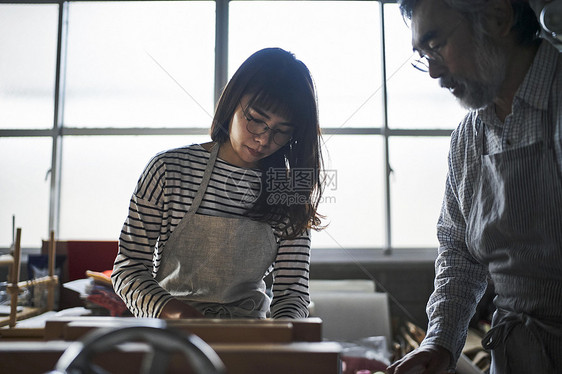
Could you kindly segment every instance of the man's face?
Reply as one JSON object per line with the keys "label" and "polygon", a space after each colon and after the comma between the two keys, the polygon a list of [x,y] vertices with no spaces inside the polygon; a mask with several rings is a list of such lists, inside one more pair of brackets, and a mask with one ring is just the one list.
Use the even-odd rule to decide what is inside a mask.
{"label": "man's face", "polygon": [[412,43],[414,50],[423,55],[429,56],[429,73],[432,78],[438,79],[441,86],[450,90],[463,106],[472,109],[480,108],[492,103],[498,93],[505,76],[506,59],[494,41],[481,33],[475,33],[467,20],[458,12],[449,7],[443,0],[422,0],[414,11],[411,24],[412,32]]}

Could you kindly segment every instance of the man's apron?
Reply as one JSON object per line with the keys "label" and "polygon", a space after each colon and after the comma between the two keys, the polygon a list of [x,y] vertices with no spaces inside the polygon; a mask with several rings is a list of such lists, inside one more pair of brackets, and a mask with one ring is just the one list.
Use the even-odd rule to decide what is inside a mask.
{"label": "man's apron", "polygon": [[274,261],[278,250],[278,245],[270,225],[247,218],[229,218],[196,214],[209,183],[220,146],[216,144],[212,147],[210,157],[203,178],[189,210],[172,233],[162,252],[161,264],[156,279],[172,296],[196,308],[207,317],[216,318],[265,318],[270,306],[270,300],[265,291],[264,275]]}
{"label": "man's apron", "polygon": [[562,179],[556,163],[554,147],[554,118],[547,114],[543,119],[543,141],[530,145],[496,154],[482,155],[484,127],[480,120],[477,145],[481,158],[480,180],[476,185],[467,228],[467,243],[470,251],[476,259],[487,265],[495,287],[496,296],[494,302],[497,308],[492,321],[492,328],[483,340],[483,347],[492,351],[492,361],[491,374],[536,373],[562,373]]}

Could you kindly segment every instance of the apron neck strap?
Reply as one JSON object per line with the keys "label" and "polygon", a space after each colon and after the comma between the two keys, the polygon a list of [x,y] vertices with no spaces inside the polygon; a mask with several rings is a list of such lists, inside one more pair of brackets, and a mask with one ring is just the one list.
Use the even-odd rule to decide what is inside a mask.
{"label": "apron neck strap", "polygon": [[200,205],[208,185],[211,177],[212,173],[218,154],[219,149],[220,147],[219,143],[214,143],[210,150],[210,154],[202,180],[200,185],[194,198],[190,208],[188,214],[195,214],[197,211]]}

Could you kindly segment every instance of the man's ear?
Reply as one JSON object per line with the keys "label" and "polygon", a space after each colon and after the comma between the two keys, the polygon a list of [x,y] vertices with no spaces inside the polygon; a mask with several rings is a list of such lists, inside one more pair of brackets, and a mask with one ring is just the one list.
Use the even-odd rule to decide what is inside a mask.
{"label": "man's ear", "polygon": [[499,37],[507,37],[511,31],[514,21],[513,9],[511,4],[511,0],[489,0],[485,13],[486,17],[487,31],[492,35]]}

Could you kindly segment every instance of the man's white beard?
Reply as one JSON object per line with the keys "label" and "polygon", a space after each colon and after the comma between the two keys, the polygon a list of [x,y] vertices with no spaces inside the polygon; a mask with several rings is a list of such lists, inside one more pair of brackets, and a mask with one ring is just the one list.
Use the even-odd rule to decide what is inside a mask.
{"label": "man's white beard", "polygon": [[456,76],[445,76],[440,79],[440,85],[443,87],[456,87],[454,94],[462,106],[468,109],[479,109],[491,104],[498,93],[506,75],[507,57],[500,47],[492,40],[484,35],[475,35],[475,56],[478,77],[474,79]]}

